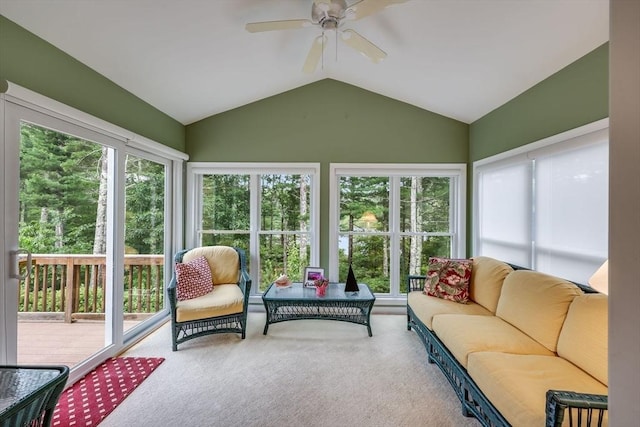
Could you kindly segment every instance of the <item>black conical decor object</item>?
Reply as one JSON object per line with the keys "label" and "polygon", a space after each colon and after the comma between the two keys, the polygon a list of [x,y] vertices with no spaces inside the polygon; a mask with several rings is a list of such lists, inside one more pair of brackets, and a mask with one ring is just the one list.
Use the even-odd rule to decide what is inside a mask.
{"label": "black conical decor object", "polygon": [[350,264],[348,274],[345,286],[345,292],[358,292],[359,288],[354,274],[351,266]]}

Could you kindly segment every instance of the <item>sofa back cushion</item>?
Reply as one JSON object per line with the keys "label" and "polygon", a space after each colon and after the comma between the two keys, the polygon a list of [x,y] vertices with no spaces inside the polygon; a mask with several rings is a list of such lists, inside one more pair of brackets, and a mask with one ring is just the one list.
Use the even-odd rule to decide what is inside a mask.
{"label": "sofa back cushion", "polygon": [[473,264],[471,274],[470,295],[470,299],[481,305],[495,315],[497,306],[504,280],[508,274],[514,270],[508,264],[490,257],[479,256],[472,258]]}
{"label": "sofa back cushion", "polygon": [[239,280],[239,255],[233,247],[225,246],[206,246],[191,249],[183,255],[183,262],[188,262],[203,255],[209,264],[211,270],[213,285],[226,284],[237,284]]}
{"label": "sofa back cushion", "polygon": [[505,278],[496,311],[497,315],[534,339],[551,351],[556,352],[559,334],[565,319],[569,306],[575,297],[584,294],[576,285],[559,278],[539,272],[527,270],[515,270]]}
{"label": "sofa back cushion", "polygon": [[608,299],[606,295],[600,294],[585,294],[574,299],[570,306],[559,337],[557,352],[559,356],[567,360],[587,372],[596,379],[608,386]]}

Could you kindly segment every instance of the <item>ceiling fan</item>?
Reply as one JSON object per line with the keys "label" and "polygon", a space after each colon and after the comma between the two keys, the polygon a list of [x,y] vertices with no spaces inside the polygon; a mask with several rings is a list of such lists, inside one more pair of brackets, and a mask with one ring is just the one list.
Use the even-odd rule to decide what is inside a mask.
{"label": "ceiling fan", "polygon": [[315,71],[318,63],[322,58],[327,39],[324,30],[335,30],[337,44],[338,33],[341,40],[348,46],[361,53],[375,63],[381,62],[387,55],[384,51],[352,29],[340,29],[344,20],[358,20],[374,14],[392,4],[403,3],[408,0],[362,0],[348,6],[346,0],[314,0],[312,4],[311,19],[299,19],[258,22],[246,24],[246,30],[252,33],[279,30],[296,29],[314,26],[319,26],[322,30],[322,34],[315,38],[310,49],[303,67],[303,72],[311,74]]}

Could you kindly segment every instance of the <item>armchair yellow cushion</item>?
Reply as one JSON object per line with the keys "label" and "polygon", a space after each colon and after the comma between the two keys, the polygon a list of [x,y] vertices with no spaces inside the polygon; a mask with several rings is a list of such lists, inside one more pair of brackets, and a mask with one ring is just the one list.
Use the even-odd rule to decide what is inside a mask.
{"label": "armchair yellow cushion", "polygon": [[208,246],[195,248],[190,250],[183,255],[183,262],[188,262],[200,256],[204,256],[207,260],[211,269],[213,283],[214,285],[229,283],[237,283],[239,279],[239,260],[237,252],[232,247],[224,246]]}
{"label": "armchair yellow cushion", "polygon": [[182,322],[221,316],[237,313],[243,313],[243,307],[244,297],[240,287],[236,284],[219,284],[214,287],[212,292],[196,298],[177,302],[176,309],[176,321]]}

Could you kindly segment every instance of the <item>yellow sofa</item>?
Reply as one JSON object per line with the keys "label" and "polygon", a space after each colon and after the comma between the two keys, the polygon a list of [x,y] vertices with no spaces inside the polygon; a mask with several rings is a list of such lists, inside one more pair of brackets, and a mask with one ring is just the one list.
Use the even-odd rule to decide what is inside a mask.
{"label": "yellow sofa", "polygon": [[463,414],[476,416],[484,426],[520,426],[607,425],[607,296],[562,279],[535,271],[520,269],[490,257],[474,257],[473,261],[469,304],[462,304],[426,295],[422,290],[425,276],[410,276],[407,310],[409,330],[414,329],[425,344],[429,362],[434,362],[440,367],[461,400]]}

